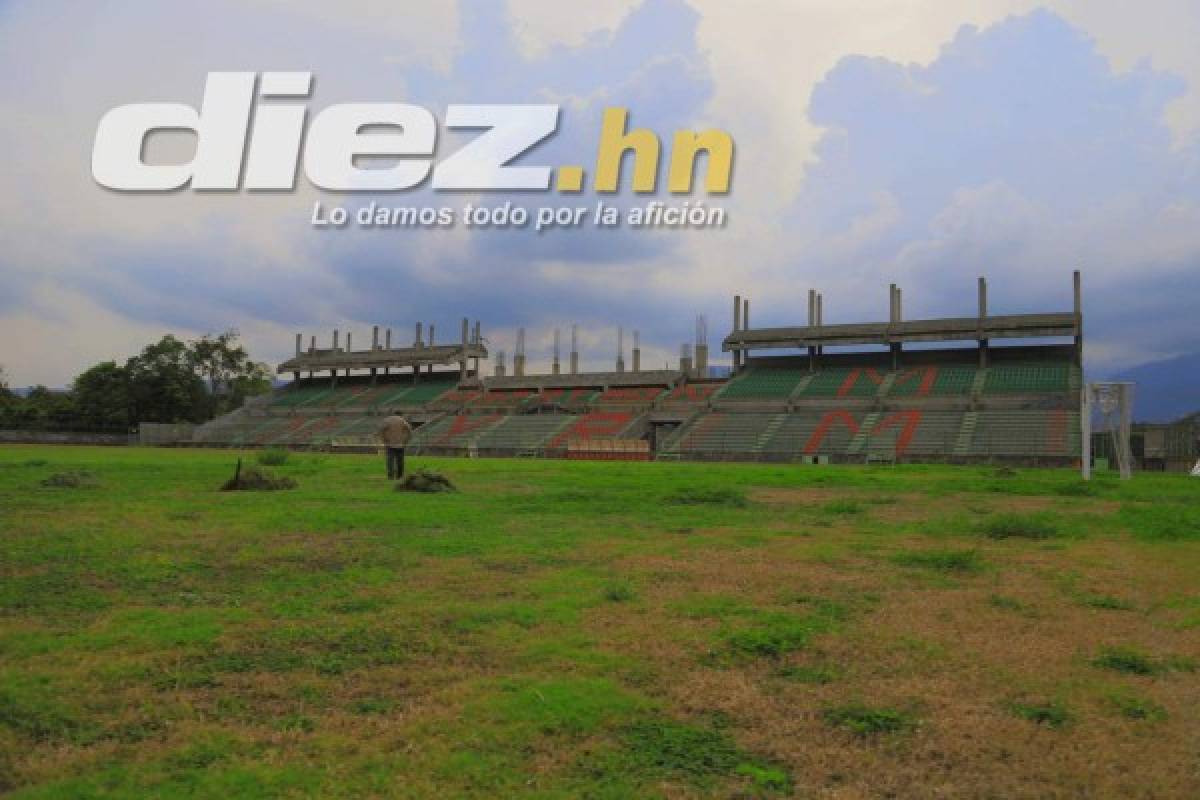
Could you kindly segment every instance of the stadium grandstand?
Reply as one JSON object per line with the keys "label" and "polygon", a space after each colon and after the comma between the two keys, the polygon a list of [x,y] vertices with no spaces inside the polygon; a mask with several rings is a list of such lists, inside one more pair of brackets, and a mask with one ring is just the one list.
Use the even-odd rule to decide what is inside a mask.
{"label": "stadium grandstand", "polygon": [[733,358],[730,378],[710,378],[706,323],[699,317],[695,341],[682,347],[678,369],[643,370],[636,332],[630,370],[625,362],[622,331],[614,371],[581,373],[574,329],[568,369],[560,363],[557,330],[551,372],[531,375],[525,370],[524,331],[519,331],[511,376],[499,352],[491,376],[483,376],[479,362],[490,358],[477,321],[472,329],[464,318],[459,341],[435,345],[433,325],[425,338],[419,323],[412,346],[392,347],[392,332],[374,328],[370,348],[353,351],[349,333],[342,347],[337,330],[327,350],[296,336],[296,354],[277,368],[291,383],[197,429],[192,439],[196,445],[375,450],[382,416],[403,413],[417,428],[410,449],[417,454],[637,459],[743,460],[822,463],[855,462],[1003,462],[1055,465],[1075,464],[1080,456],[1082,321],[1079,273],[1075,273],[1072,311],[998,316],[988,314],[986,280],[979,278],[977,314],[968,317],[904,320],[901,289],[891,286],[889,320],[879,323],[823,324],[823,296],[810,290],[806,325],[757,329],[749,325],[749,299],[734,297],[733,325],[720,347]]}

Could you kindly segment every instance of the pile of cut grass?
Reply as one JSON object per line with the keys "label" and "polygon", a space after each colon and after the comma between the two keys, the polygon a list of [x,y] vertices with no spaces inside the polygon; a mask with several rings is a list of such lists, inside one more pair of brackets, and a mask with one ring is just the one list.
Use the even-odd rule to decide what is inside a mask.
{"label": "pile of cut grass", "polygon": [[298,485],[294,479],[286,476],[277,476],[265,470],[261,470],[253,467],[243,468],[240,459],[234,476],[221,486],[221,491],[271,491],[295,489]]}

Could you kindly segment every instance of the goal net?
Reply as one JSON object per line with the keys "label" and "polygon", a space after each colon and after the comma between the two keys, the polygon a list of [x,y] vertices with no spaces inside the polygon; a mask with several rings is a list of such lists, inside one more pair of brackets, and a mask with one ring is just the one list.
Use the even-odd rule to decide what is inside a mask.
{"label": "goal net", "polygon": [[1092,445],[1091,434],[1093,415],[1099,416],[1100,431],[1109,433],[1112,440],[1112,451],[1121,479],[1129,479],[1132,475],[1131,425],[1132,419],[1133,384],[1128,382],[1099,382],[1086,384],[1082,393],[1081,423],[1082,443],[1082,472],[1084,479],[1090,479],[1092,468]]}

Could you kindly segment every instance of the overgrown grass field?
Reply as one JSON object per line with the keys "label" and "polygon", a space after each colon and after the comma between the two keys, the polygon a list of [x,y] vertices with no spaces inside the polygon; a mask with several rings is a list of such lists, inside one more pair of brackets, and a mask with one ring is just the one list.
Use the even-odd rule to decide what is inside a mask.
{"label": "overgrown grass field", "polygon": [[1124,485],[1107,476],[1085,486],[1072,472],[944,467],[844,467],[409,459],[447,475],[461,491],[429,495],[392,492],[381,456],[274,455],[265,469],[299,484],[292,490],[220,492],[239,454],[215,451],[0,447],[0,790],[19,798],[268,797],[1199,797],[1200,782],[1200,479],[1145,474]]}

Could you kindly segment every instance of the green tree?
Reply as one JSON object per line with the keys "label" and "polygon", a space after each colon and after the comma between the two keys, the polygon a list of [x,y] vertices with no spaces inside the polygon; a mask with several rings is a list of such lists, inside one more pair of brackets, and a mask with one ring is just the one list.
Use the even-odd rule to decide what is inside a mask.
{"label": "green tree", "polygon": [[82,373],[74,381],[71,391],[81,424],[93,429],[107,430],[126,429],[135,421],[130,416],[132,404],[128,369],[111,361],[95,365]]}
{"label": "green tree", "polygon": [[236,329],[230,329],[216,336],[206,335],[191,343],[190,349],[197,374],[205,381],[208,391],[208,406],[204,409],[206,417],[210,418],[240,406],[247,397],[269,391],[271,387],[269,368],[264,364],[253,362],[244,347],[238,342],[240,334]]}
{"label": "green tree", "polygon": [[24,398],[18,398],[8,414],[9,424],[19,428],[43,430],[67,430],[74,427],[75,407],[71,395],[66,392],[51,390],[41,384],[32,388]]}
{"label": "green tree", "polygon": [[208,397],[204,383],[196,372],[194,355],[189,345],[168,333],[157,342],[147,346],[139,354],[126,361],[125,368],[128,378],[130,406],[133,421],[169,423],[186,422],[203,422],[207,417]]}

